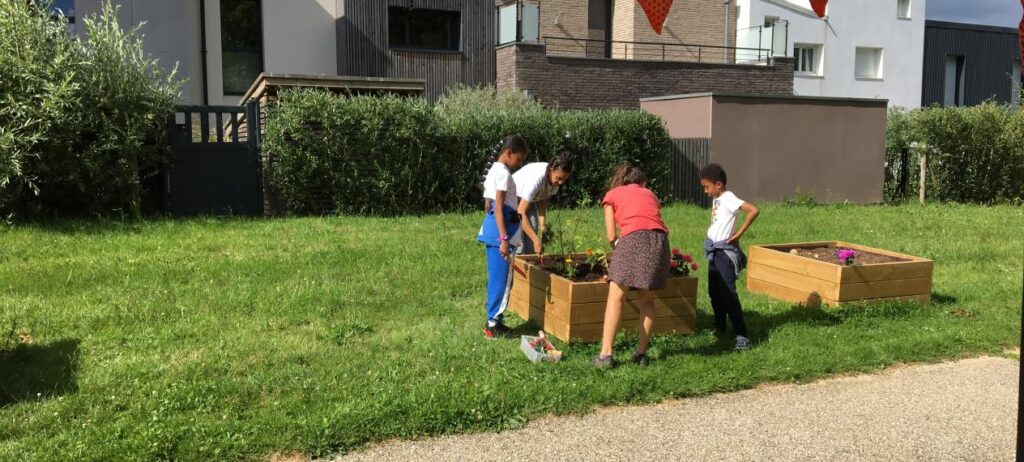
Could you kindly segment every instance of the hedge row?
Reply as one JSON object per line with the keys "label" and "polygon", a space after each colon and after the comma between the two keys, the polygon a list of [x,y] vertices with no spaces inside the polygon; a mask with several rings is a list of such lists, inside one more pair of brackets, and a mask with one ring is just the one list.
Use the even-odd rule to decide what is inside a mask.
{"label": "hedge row", "polygon": [[1024,113],[1004,105],[987,103],[972,107],[925,108],[911,111],[891,110],[888,116],[885,197],[890,202],[917,196],[919,189],[920,157],[927,154],[926,197],[930,200],[970,203],[1019,203],[1024,197]]}
{"label": "hedge row", "polygon": [[101,14],[82,18],[85,32],[83,40],[68,32],[64,17],[51,17],[48,1],[0,0],[0,131],[0,213],[25,215],[140,214],[146,172],[155,174],[164,158],[162,138],[166,116],[172,113],[181,83],[158,67],[156,60],[145,54],[138,28],[124,30],[117,23],[117,10],[105,0]]}
{"label": "hedge row", "polygon": [[658,117],[638,111],[551,111],[514,94],[498,94],[491,90],[457,90],[432,107],[421,99],[390,96],[339,96],[311,89],[285,91],[268,112],[263,149],[272,158],[268,170],[272,187],[288,214],[334,213],[392,215],[464,210],[481,206],[479,184],[481,173],[496,144],[507,134],[518,133],[527,139],[531,148],[529,161],[546,160],[565,148],[576,154],[576,173],[557,199],[560,204],[578,205],[595,202],[605,193],[612,168],[623,161],[635,162],[648,172],[651,188],[663,195],[667,184],[669,137]]}

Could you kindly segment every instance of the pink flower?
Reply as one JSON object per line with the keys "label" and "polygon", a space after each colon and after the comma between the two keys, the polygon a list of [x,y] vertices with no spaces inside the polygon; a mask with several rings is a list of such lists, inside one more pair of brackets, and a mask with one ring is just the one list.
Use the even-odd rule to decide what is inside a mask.
{"label": "pink flower", "polygon": [[689,255],[687,254],[685,254],[682,256],[683,260],[684,260],[689,263],[693,262],[693,258]]}
{"label": "pink flower", "polygon": [[670,263],[670,267],[673,269],[679,267],[679,262],[674,260],[673,259]]}
{"label": "pink flower", "polygon": [[698,266],[696,263],[692,263],[691,266],[691,270],[695,271],[698,270],[699,267]]}
{"label": "pink flower", "polygon": [[676,248],[673,248],[672,250],[672,254],[675,255],[679,255],[680,253],[680,249]]}

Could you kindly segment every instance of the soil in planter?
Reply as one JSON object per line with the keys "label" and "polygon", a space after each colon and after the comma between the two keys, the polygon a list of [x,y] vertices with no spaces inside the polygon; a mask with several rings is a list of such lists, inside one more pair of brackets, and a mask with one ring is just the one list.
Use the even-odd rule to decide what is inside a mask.
{"label": "soil in planter", "polygon": [[581,264],[576,267],[576,273],[575,277],[569,277],[564,270],[564,266],[556,261],[545,261],[540,267],[547,272],[561,276],[574,282],[595,282],[599,281],[607,274],[607,270],[603,265],[597,264],[593,265],[586,263]]}
{"label": "soil in planter", "polygon": [[[829,246],[825,247],[806,248],[800,247],[796,248],[778,247],[775,249],[785,252],[825,262],[836,264],[841,264],[837,256],[837,252],[842,248],[838,247]],[[867,251],[853,249],[856,253],[854,260],[854,265],[861,265],[911,261],[907,259],[874,253]]]}

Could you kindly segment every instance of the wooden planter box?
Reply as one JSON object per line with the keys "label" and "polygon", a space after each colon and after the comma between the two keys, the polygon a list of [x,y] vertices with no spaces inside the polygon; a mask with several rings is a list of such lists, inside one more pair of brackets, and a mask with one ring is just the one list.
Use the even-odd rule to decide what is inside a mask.
{"label": "wooden planter box", "polygon": [[[525,320],[532,320],[545,331],[564,341],[601,341],[609,284],[604,282],[576,282],[548,272],[535,265],[536,256],[517,256],[515,264],[522,272],[514,271],[514,281],[510,296],[509,309]],[[656,313],[654,333],[693,333],[696,322],[696,305],[697,279],[693,277],[674,277],[669,279],[668,287],[656,292],[655,307]],[[620,329],[636,331],[639,325],[638,291],[630,291],[623,306]],[[551,254],[550,259],[559,257]]]}
{"label": "wooden planter box", "polygon": [[[815,305],[823,302],[829,305],[838,305],[851,302],[871,302],[895,300],[929,303],[931,297],[933,262],[927,259],[839,241],[751,246],[747,271],[747,290],[787,301]],[[791,248],[813,248],[823,246],[834,246],[902,258],[908,261],[847,266],[826,262],[788,253]]]}

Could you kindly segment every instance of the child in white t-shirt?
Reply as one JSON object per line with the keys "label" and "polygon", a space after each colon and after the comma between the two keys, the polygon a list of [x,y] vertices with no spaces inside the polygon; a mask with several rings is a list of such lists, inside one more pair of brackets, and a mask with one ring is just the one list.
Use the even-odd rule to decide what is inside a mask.
{"label": "child in white t-shirt", "polygon": [[518,211],[525,220],[522,227],[522,244],[518,249],[518,253],[525,254],[543,254],[543,244],[542,239],[546,225],[546,213],[549,200],[570,177],[573,170],[573,155],[567,151],[562,151],[549,162],[536,162],[525,165],[513,175],[519,198]]}
{"label": "child in white t-shirt", "polygon": [[[713,201],[711,222],[704,245],[706,256],[709,262],[708,288],[715,317],[715,326],[716,334],[723,334],[726,329],[726,317],[731,321],[736,337],[736,351],[748,350],[751,344],[735,283],[739,273],[746,265],[746,258],[740,247],[740,239],[760,213],[754,205],[740,199],[734,194],[726,189],[727,177],[723,168],[717,164],[709,164],[700,172],[700,181],[704,191]],[[745,219],[739,230],[734,232],[736,219],[740,211],[745,213]]]}
{"label": "child in white t-shirt", "polygon": [[486,309],[488,318],[484,328],[485,337],[491,339],[510,336],[510,330],[502,322],[504,312],[507,308],[512,279],[510,263],[512,256],[521,239],[520,218],[517,208],[518,200],[516,185],[511,172],[519,167],[527,157],[528,149],[526,141],[520,135],[510,135],[503,140],[498,157],[485,177],[483,195],[487,205],[487,209],[477,240],[485,245],[488,270],[488,277]]}

